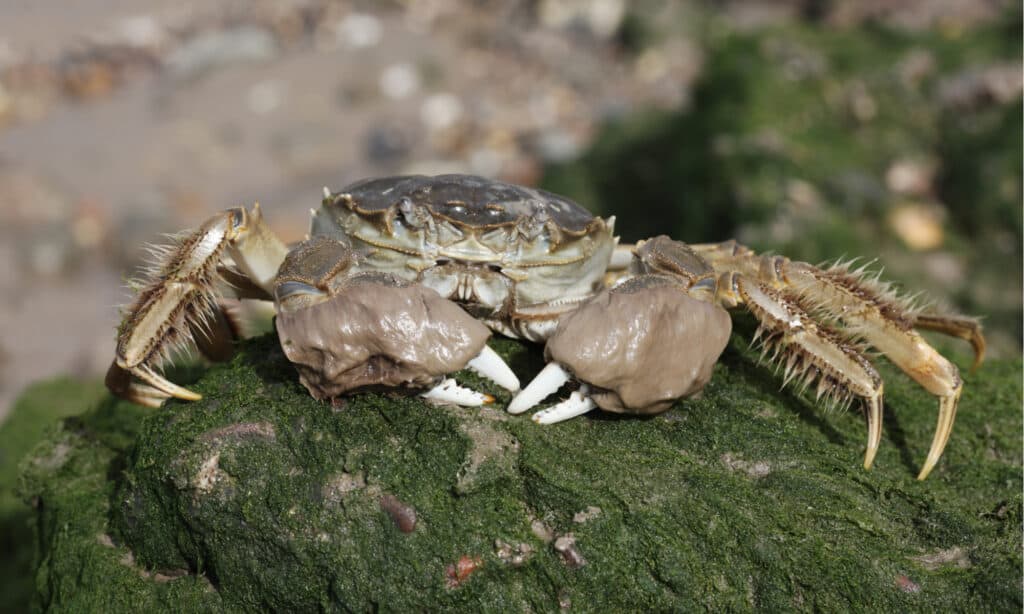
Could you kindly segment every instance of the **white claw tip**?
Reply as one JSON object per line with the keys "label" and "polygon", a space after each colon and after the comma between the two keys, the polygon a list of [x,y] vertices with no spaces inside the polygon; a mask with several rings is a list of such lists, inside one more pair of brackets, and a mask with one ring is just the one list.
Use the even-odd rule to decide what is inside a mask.
{"label": "white claw tip", "polygon": [[516,375],[500,356],[489,347],[485,345],[479,354],[467,364],[467,367],[480,375],[493,381],[500,386],[513,393],[517,393],[520,389],[520,383]]}
{"label": "white claw tip", "polygon": [[508,412],[514,414],[522,413],[533,407],[542,401],[548,396],[558,390],[570,377],[569,373],[559,363],[551,362],[509,403]]}
{"label": "white claw tip", "polygon": [[491,403],[495,400],[489,395],[471,390],[458,385],[454,379],[448,378],[430,390],[420,395],[424,398],[433,401],[452,404],[469,407],[470,406],[478,406]]}
{"label": "white claw tip", "polygon": [[325,199],[327,199],[331,197],[331,193],[330,189],[326,186],[324,186],[323,189],[323,195]]}
{"label": "white claw tip", "polygon": [[533,421],[539,424],[552,424],[570,419],[588,412],[596,408],[596,403],[590,398],[588,386],[584,385],[578,390],[572,393],[568,399],[538,412],[532,416]]}

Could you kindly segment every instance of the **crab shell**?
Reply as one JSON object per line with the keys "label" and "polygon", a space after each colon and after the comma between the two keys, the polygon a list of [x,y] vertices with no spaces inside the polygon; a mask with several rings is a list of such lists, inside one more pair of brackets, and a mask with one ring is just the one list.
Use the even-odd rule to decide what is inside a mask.
{"label": "crab shell", "polygon": [[325,197],[322,208],[314,215],[310,237],[327,236],[346,244],[358,255],[360,269],[377,271],[423,285],[456,302],[504,333],[541,342],[555,329],[558,315],[569,311],[599,290],[617,240],[612,236],[613,221],[596,217],[570,200],[551,193],[465,175],[444,175],[435,177],[407,176],[361,181]]}

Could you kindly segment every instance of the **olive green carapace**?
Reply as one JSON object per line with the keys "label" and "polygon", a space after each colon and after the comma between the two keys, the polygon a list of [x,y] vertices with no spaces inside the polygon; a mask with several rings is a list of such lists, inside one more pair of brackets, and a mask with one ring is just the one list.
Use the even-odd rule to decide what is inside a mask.
{"label": "olive green carapace", "polygon": [[[857,462],[864,425],[855,413],[823,413],[808,400],[783,392],[736,335],[702,395],[654,418],[600,416],[544,427],[501,411],[508,395],[493,389],[499,407],[475,410],[429,406],[412,397],[360,394],[335,407],[309,398],[272,335],[245,342],[232,363],[207,370],[194,385],[204,400],[149,410],[111,401],[61,423],[23,463],[22,495],[32,503],[37,542],[36,605],[58,611],[349,610],[555,610],[568,603],[574,611],[639,609],[792,610],[1009,610],[1021,608],[1021,362],[992,362],[971,378],[958,417],[958,433],[931,479],[920,483],[912,477],[935,418],[930,397],[887,367],[887,439],[871,472]],[[518,373],[539,370],[541,354],[513,341],[491,340]],[[21,405],[30,409],[38,388]]]}

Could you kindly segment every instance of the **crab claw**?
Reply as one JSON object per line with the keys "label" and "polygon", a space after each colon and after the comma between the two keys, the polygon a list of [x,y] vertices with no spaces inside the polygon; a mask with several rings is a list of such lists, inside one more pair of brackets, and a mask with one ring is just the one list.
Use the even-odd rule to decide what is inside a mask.
{"label": "crab claw", "polygon": [[567,399],[552,406],[539,411],[532,416],[532,420],[538,424],[546,425],[564,421],[583,414],[595,409],[597,405],[589,394],[589,387],[585,383]]}
{"label": "crab claw", "polygon": [[520,384],[507,365],[486,345],[490,330],[460,307],[427,287],[378,272],[352,272],[359,258],[347,245],[320,235],[293,248],[278,271],[275,292],[278,304],[277,328],[283,351],[299,372],[301,383],[318,399],[334,398],[364,388],[402,388],[413,390],[434,401],[470,406],[493,402],[493,397],[460,387],[449,374],[467,367],[515,392]]}
{"label": "crab claw", "polygon": [[479,354],[467,363],[466,367],[511,392],[516,394],[520,389],[520,383],[518,378],[504,360],[486,344]]}
{"label": "crab claw", "polygon": [[447,378],[430,390],[421,394],[423,398],[433,401],[469,407],[479,406],[492,403],[495,399],[490,395],[472,390],[461,386],[453,378]]}
{"label": "crab claw", "polygon": [[562,365],[556,362],[551,362],[510,402],[507,411],[512,414],[520,414],[530,409],[555,392],[570,379],[570,374]]}
{"label": "crab claw", "polygon": [[[509,405],[508,411],[513,414],[522,413],[532,408],[563,386],[571,377],[566,368],[557,362],[551,362],[538,374],[522,392],[515,397]],[[552,424],[570,419],[595,409],[597,405],[590,395],[590,387],[583,383],[578,390],[573,392],[569,398],[534,414],[531,419],[538,424]]]}

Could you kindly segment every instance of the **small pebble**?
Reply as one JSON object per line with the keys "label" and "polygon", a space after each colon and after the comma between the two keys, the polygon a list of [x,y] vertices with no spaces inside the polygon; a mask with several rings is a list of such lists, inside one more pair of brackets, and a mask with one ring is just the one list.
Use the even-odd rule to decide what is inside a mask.
{"label": "small pebble", "polygon": [[417,519],[415,509],[399,500],[398,498],[390,494],[385,494],[380,499],[381,508],[389,514],[401,532],[406,533],[410,533],[414,531],[416,527]]}
{"label": "small pebble", "polygon": [[378,44],[382,37],[382,27],[379,19],[372,15],[361,13],[352,13],[335,25],[335,34],[338,41],[356,49],[372,47]]}
{"label": "small pebble", "polygon": [[396,100],[404,99],[418,91],[420,87],[420,78],[414,66],[409,63],[399,63],[387,67],[381,74],[379,80],[379,88],[386,97]]}

